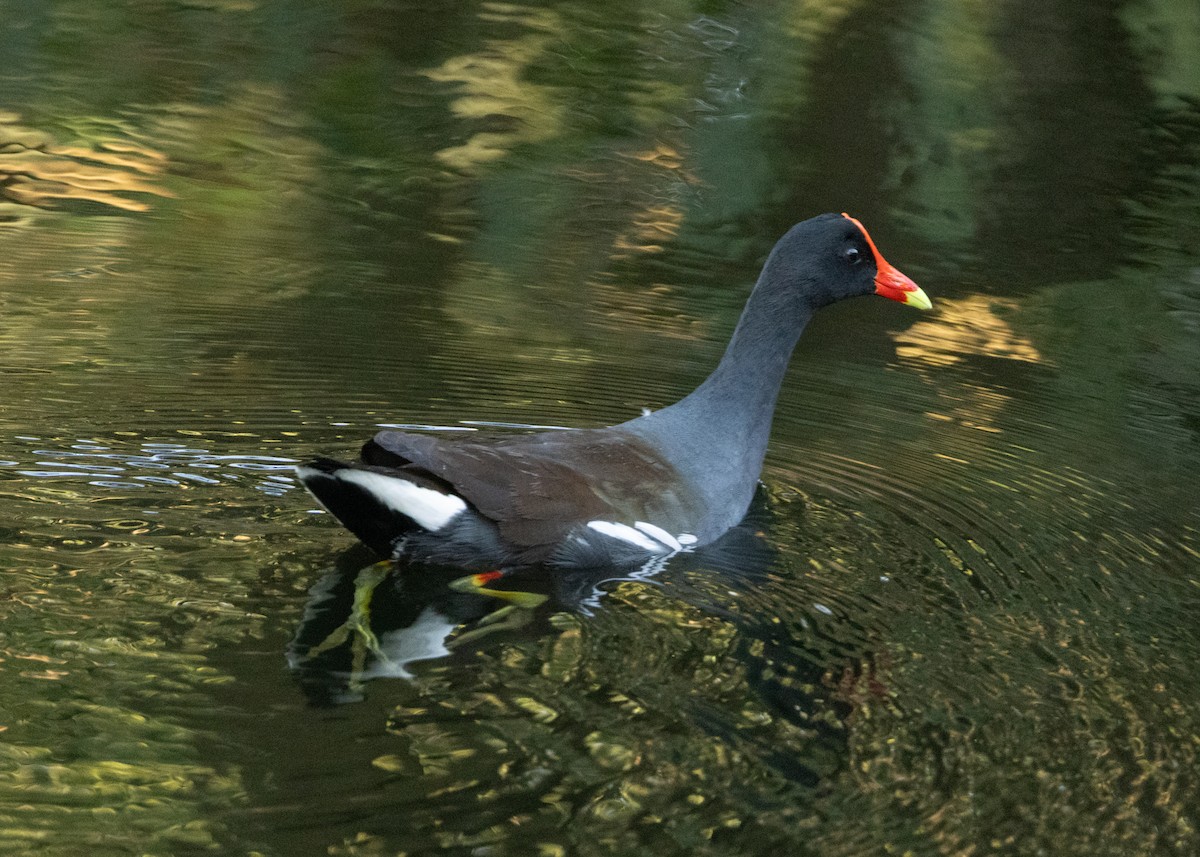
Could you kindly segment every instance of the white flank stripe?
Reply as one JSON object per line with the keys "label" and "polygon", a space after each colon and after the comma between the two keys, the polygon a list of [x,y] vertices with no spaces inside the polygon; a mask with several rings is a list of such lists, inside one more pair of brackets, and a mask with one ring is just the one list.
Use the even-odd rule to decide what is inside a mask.
{"label": "white flank stripe", "polygon": [[684,533],[677,536],[677,539],[680,544],[686,546],[695,544],[698,540],[697,536],[689,533]]}
{"label": "white flank stripe", "polygon": [[411,518],[418,526],[430,531],[440,530],[465,509],[467,504],[459,497],[419,486],[400,478],[387,476],[369,471],[342,469],[335,472],[335,478],[359,486],[384,505]]}
{"label": "white flank stripe", "polygon": [[652,553],[663,553],[665,549],[663,545],[649,538],[637,529],[624,524],[600,520],[587,522],[588,527],[606,536],[632,544]]}
{"label": "white flank stripe", "polygon": [[652,537],[661,542],[673,551],[678,551],[682,549],[682,545],[680,541],[663,529],[655,525],[645,522],[638,521],[634,523],[635,528]]}

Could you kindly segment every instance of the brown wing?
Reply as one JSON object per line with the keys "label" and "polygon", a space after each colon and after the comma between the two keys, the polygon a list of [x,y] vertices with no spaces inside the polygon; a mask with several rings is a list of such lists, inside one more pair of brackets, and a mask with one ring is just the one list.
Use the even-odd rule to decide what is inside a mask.
{"label": "brown wing", "polygon": [[446,442],[431,436],[383,431],[363,448],[365,463],[415,470],[441,480],[498,526],[504,539],[525,548],[557,544],[574,525],[597,519],[627,521],[661,519],[663,515],[678,516],[683,512],[673,484],[674,471],[650,445],[632,435],[610,429],[602,433],[588,430],[553,432],[482,442]]}

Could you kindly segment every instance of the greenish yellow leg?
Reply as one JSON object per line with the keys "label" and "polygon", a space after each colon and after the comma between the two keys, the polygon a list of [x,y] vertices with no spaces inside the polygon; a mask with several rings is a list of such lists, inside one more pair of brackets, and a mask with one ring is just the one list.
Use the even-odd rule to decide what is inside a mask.
{"label": "greenish yellow leg", "polygon": [[495,571],[471,575],[454,580],[448,585],[455,591],[492,597],[509,603],[481,618],[474,629],[460,633],[446,645],[452,648],[496,631],[522,627],[532,619],[534,609],[547,601],[547,596],[537,593],[502,590],[487,588],[487,584],[503,576],[503,572]]}
{"label": "greenish yellow leg", "polygon": [[370,625],[370,603],[375,590],[391,571],[393,564],[389,561],[381,561],[359,571],[354,584],[354,595],[350,613],[346,621],[317,645],[309,650],[307,657],[312,658],[343,644],[352,637],[355,670],[360,671],[368,651],[380,659],[387,660]]}
{"label": "greenish yellow leg", "polygon": [[504,572],[495,571],[470,575],[454,580],[448,586],[456,591],[493,597],[508,602],[513,606],[528,609],[532,609],[539,606],[547,600],[547,596],[536,593],[526,592],[501,590],[486,588],[486,584],[490,583],[504,576]]}

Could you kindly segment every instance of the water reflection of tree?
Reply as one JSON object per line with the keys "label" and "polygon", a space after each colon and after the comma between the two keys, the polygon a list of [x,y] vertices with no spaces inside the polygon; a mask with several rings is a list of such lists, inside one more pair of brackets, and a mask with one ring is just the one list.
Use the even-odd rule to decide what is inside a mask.
{"label": "water reflection of tree", "polygon": [[[51,208],[68,203],[91,203],[131,212],[146,212],[150,206],[141,199],[146,195],[163,197],[173,195],[157,181],[165,166],[165,155],[122,132],[128,130],[115,123],[110,127],[87,128],[95,139],[63,144],[52,135],[18,124],[19,116],[0,114],[0,195],[15,203],[38,208]],[[8,205],[8,218],[19,217],[20,209]]]}
{"label": "water reflection of tree", "polygon": [[[855,374],[859,340],[814,327],[805,402],[833,399],[826,422],[783,413],[774,471],[821,496],[822,482],[885,500],[844,517],[880,521],[897,499],[868,477],[853,487],[803,460],[842,451],[847,437],[879,439],[880,398],[907,401],[912,418],[859,462],[974,520],[972,533],[938,530],[943,544],[902,545],[913,594],[880,607],[852,552],[828,553],[806,592],[845,598],[858,622],[883,629],[813,684],[820,699],[855,707],[847,754],[822,763],[837,779],[819,798],[762,761],[766,744],[802,757],[815,746],[801,726],[763,711],[755,696],[776,681],[751,632],[649,584],[625,583],[600,618],[482,652],[470,672],[433,671],[391,723],[397,746],[376,767],[416,781],[441,804],[407,805],[409,829],[376,845],[415,848],[457,808],[446,845],[565,830],[601,850],[741,849],[746,841],[825,854],[862,853],[883,839],[942,854],[1041,845],[1066,852],[1195,850],[1195,666],[1187,663],[1195,559],[1196,385],[1197,107],[1197,5],[1191,0],[1110,3],[796,2],[773,7],[558,4],[549,10],[497,4],[430,4],[398,17],[386,6],[234,2],[127,6],[75,2],[43,7],[31,29],[12,28],[16,69],[67,63],[18,129],[45,142],[4,180],[35,203],[23,174],[100,170],[121,188],[71,185],[43,244],[6,235],[6,264],[19,275],[5,296],[37,310],[6,318],[7,363],[56,368],[52,378],[4,373],[4,401],[36,402],[39,421],[101,423],[148,406],[141,384],[109,387],[110,402],[78,403],[96,368],[186,364],[206,381],[173,401],[185,415],[238,407],[275,428],[294,420],[277,381],[358,392],[317,409],[358,407],[363,421],[399,416],[598,419],[671,399],[710,367],[759,259],[782,228],[816,208],[851,208],[888,232],[897,262],[915,253],[962,321],[898,334],[902,362],[890,373]],[[26,796],[98,782],[136,800],[213,777],[184,751],[179,767],[97,775],[84,763],[45,769],[41,783],[5,781]],[[131,163],[107,142],[50,132],[75,98],[153,141]],[[15,288],[49,263],[91,275],[86,317],[72,304],[47,309]],[[227,574],[187,582],[198,604],[220,603],[270,565],[266,549],[248,561],[221,554]],[[91,712],[96,733],[160,741],[132,715],[138,683],[130,678],[123,708]],[[69,662],[104,659],[132,677],[161,641],[140,641],[133,652],[103,641]],[[96,256],[183,260],[163,276],[107,277]],[[702,696],[735,739],[721,740],[672,716],[680,700]],[[604,358],[614,341],[661,377],[612,377]],[[803,652],[799,614],[785,617],[772,658]],[[229,632],[196,622],[189,646],[221,645]],[[55,743],[49,715],[26,743],[40,754]],[[58,58],[45,56],[30,32],[60,35]],[[182,800],[154,819],[180,823],[197,806]],[[76,608],[104,594],[55,586]],[[193,660],[164,668],[185,686]],[[80,758],[99,758],[99,740],[77,744]],[[191,38],[197,62],[171,61]],[[262,534],[293,538],[291,518]],[[1065,825],[1099,816],[1091,835]],[[150,174],[162,151],[169,182]]]}

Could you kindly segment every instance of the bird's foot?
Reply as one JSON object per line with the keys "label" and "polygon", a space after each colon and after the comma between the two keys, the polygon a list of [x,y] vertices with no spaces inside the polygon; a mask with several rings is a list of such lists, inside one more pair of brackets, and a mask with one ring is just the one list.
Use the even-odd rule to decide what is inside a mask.
{"label": "bird's foot", "polygon": [[487,585],[506,576],[509,572],[502,570],[494,570],[458,578],[450,582],[449,587],[458,592],[483,595],[509,602],[513,606],[529,609],[539,606],[547,600],[547,596],[537,593],[487,588]]}
{"label": "bird's foot", "polygon": [[361,569],[355,579],[353,600],[350,612],[345,622],[305,653],[305,659],[309,660],[351,641],[354,666],[354,672],[361,672],[368,653],[386,662],[387,658],[370,624],[370,604],[375,590],[391,571],[393,564],[389,561],[381,561]]}
{"label": "bird's foot", "polygon": [[513,630],[524,626],[532,619],[533,611],[549,598],[545,595],[531,592],[491,589],[487,585],[507,575],[507,571],[497,570],[465,576],[451,582],[448,587],[459,592],[482,595],[509,602],[482,617],[471,630],[459,632],[446,646],[452,648],[500,630]]}

